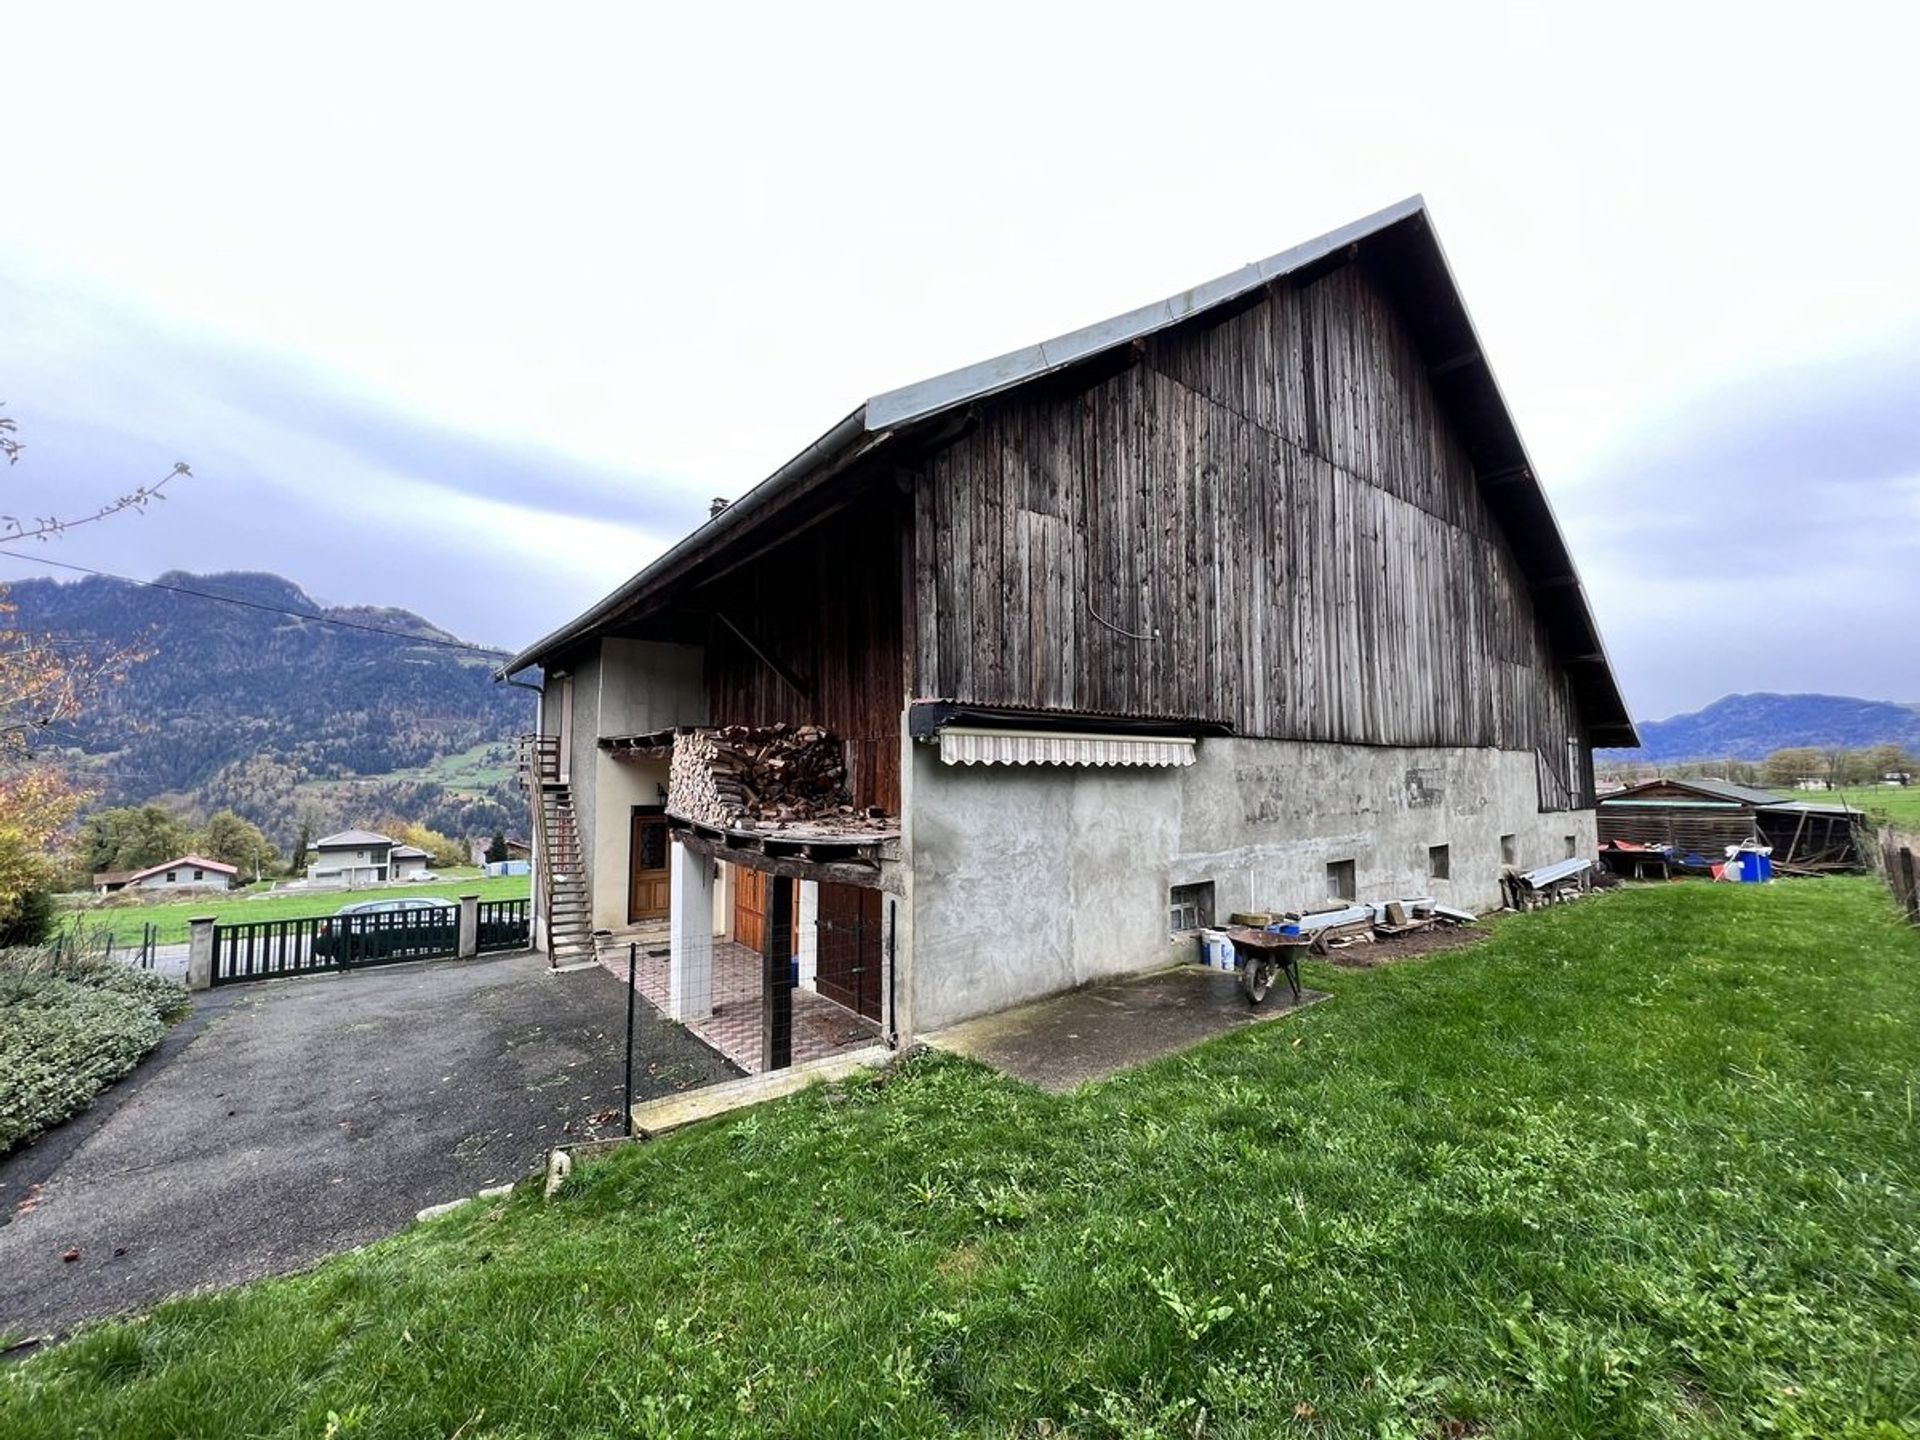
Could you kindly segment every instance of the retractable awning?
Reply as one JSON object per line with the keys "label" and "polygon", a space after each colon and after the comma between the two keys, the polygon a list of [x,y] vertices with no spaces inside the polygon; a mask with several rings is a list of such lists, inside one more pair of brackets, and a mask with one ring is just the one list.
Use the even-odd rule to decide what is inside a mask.
{"label": "retractable awning", "polygon": [[998,729],[949,725],[938,732],[941,760],[948,765],[1045,765],[1139,767],[1183,767],[1196,763],[1196,737],[1153,736]]}

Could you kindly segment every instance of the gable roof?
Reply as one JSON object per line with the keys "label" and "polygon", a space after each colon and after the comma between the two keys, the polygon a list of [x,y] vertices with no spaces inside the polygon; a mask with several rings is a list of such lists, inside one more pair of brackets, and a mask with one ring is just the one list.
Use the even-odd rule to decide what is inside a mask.
{"label": "gable roof", "polygon": [[1657,779],[1648,781],[1599,797],[1599,804],[1620,801],[1634,801],[1644,792],[1655,787],[1680,789],[1710,800],[1746,806],[1772,807],[1786,803],[1786,798],[1773,792],[1740,785],[1722,780],[1690,779]]}
{"label": "gable roof", "polygon": [[1153,304],[940,376],[872,396],[796,456],[578,617],[521,651],[495,673],[499,679],[545,661],[604,626],[626,619],[729,543],[740,540],[824,482],[893,443],[928,437],[938,426],[977,401],[1086,362],[1291,278],[1303,281],[1352,257],[1367,256],[1429,365],[1430,383],[1473,462],[1483,496],[1510,543],[1561,662],[1568,667],[1594,744],[1636,747],[1640,742],[1564,537],[1488,363],[1421,196],[1415,195],[1345,226]]}
{"label": "gable roof", "polygon": [[126,875],[126,883],[131,884],[160,873],[181,868],[198,868],[231,876],[239,874],[238,867],[224,862],[192,855],[185,855]]}
{"label": "gable roof", "polygon": [[359,829],[349,829],[311,842],[311,848],[318,849],[366,847],[383,845],[392,846],[395,842],[383,835]]}
{"label": "gable roof", "polygon": [[415,846],[400,844],[395,844],[389,853],[392,858],[430,858],[430,852]]}

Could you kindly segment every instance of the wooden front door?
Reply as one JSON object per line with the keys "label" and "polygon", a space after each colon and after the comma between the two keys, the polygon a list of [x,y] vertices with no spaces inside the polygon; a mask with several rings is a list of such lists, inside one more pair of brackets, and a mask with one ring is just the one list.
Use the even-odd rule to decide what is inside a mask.
{"label": "wooden front door", "polygon": [[665,815],[655,807],[636,807],[632,815],[630,849],[629,923],[668,916],[670,907],[669,838]]}
{"label": "wooden front door", "polygon": [[[769,878],[766,872],[741,866],[737,867],[733,919],[733,937],[736,942],[757,952],[764,952],[768,906]],[[793,907],[789,933],[797,950],[799,881],[792,886]]]}
{"label": "wooden front door", "polygon": [[819,885],[816,986],[820,994],[868,1019],[880,1020],[884,945],[882,891],[824,882]]}

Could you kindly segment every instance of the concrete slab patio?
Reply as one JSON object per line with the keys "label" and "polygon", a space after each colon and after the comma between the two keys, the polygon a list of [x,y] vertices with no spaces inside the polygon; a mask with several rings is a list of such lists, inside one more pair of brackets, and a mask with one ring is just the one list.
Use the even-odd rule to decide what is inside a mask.
{"label": "concrete slab patio", "polygon": [[[553,976],[540,956],[516,955],[410,965],[225,988],[208,993],[156,1053],[84,1114],[0,1163],[0,1333],[16,1338],[63,1331],[83,1320],[149,1307],[166,1296],[289,1270],[402,1229],[420,1209],[525,1175],[552,1145],[619,1133],[626,987],[599,968]],[[703,1044],[641,1004],[636,1013],[636,1093],[644,1099],[738,1075]]]}
{"label": "concrete slab patio", "polygon": [[963,1023],[925,1037],[928,1044],[976,1059],[1046,1090],[1059,1093],[1188,1048],[1227,1032],[1286,1016],[1329,997],[1325,993],[1305,989],[1297,1005],[1282,983],[1260,1007],[1249,1005],[1234,975],[1191,964],[1139,976],[1095,983],[1049,999]]}

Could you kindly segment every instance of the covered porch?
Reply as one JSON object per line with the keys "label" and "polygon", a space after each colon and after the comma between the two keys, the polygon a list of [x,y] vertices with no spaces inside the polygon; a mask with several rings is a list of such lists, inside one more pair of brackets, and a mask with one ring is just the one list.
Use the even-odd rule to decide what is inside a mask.
{"label": "covered porch", "polygon": [[881,887],[876,840],[834,837],[836,855],[857,843],[865,857],[831,863],[768,851],[744,833],[716,834],[670,816],[662,825],[663,866],[659,911],[596,934],[596,959],[623,980],[631,958],[636,992],[664,1015],[678,1021],[748,1075],[803,1064],[889,1040],[892,1033],[895,902]]}
{"label": "covered porch", "polygon": [[[686,1028],[746,1075],[762,1074],[765,1039],[763,955],[738,941],[715,935],[711,941],[711,1004],[706,1014],[685,1019]],[[805,1064],[875,1044],[883,1038],[879,1020],[865,1017],[819,992],[816,980],[794,986],[791,995],[790,1063]],[[628,977],[629,947],[633,947],[634,982],[637,993],[665,1017],[673,1018],[670,925],[660,918],[596,937],[599,963],[623,981]]]}

